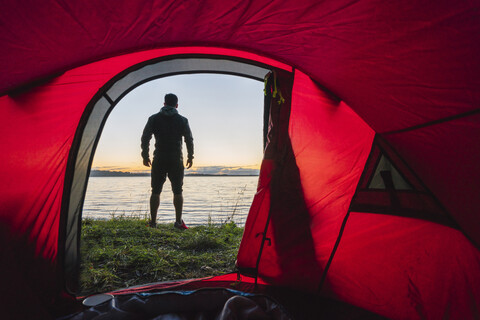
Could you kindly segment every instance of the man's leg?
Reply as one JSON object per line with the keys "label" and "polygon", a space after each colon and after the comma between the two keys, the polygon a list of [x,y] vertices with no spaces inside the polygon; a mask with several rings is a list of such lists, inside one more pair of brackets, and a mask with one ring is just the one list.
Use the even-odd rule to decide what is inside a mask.
{"label": "man's leg", "polygon": [[150,224],[151,227],[156,227],[156,222],[157,212],[159,207],[160,201],[160,195],[162,191],[163,185],[166,179],[166,172],[163,168],[162,164],[155,157],[152,164],[151,179],[151,184],[152,190],[150,200],[150,213],[151,217]]}
{"label": "man's leg", "polygon": [[182,219],[183,203],[183,185],[184,171],[183,160],[180,156],[180,159],[175,160],[175,161],[172,165],[171,170],[168,174],[172,187],[172,191],[174,195],[173,199],[173,203],[175,208],[176,218],[174,225],[176,228],[183,229],[189,229],[185,224]]}
{"label": "man's leg", "polygon": [[182,219],[183,201],[183,194],[174,194],[173,202],[175,209],[176,216],[176,220],[177,224],[182,224]]}
{"label": "man's leg", "polygon": [[149,222],[150,227],[155,227],[156,225],[156,219],[159,206],[160,202],[160,194],[153,194],[152,192],[150,199],[150,213],[151,217],[150,224]]}

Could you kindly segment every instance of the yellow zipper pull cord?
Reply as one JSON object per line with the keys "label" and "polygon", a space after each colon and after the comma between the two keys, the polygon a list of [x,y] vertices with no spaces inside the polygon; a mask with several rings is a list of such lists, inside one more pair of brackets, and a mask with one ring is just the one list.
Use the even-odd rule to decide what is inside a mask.
{"label": "yellow zipper pull cord", "polygon": [[278,104],[282,104],[286,101],[285,100],[282,95],[280,90],[279,93],[279,99]]}
{"label": "yellow zipper pull cord", "polygon": [[268,80],[272,73],[270,72],[266,74],[264,80],[264,93],[266,97],[267,94],[267,84]]}
{"label": "yellow zipper pull cord", "polygon": [[280,92],[277,88],[276,79],[276,75],[275,71],[269,73],[265,76],[264,81],[264,94],[267,95],[267,83],[269,79],[270,75],[271,77],[273,72],[274,84],[272,95],[273,98],[276,98],[278,92],[279,97],[278,104],[282,104],[286,101],[285,100],[282,95],[281,90]]}
{"label": "yellow zipper pull cord", "polygon": [[274,80],[274,89],[272,95],[273,98],[276,98],[277,91],[276,78],[276,74],[277,73],[273,72]]}
{"label": "yellow zipper pull cord", "polygon": [[279,91],[277,89],[276,78],[276,74],[274,71],[274,85],[273,98],[275,98],[278,91],[279,96],[278,104],[282,104],[286,101],[285,100],[282,95],[281,91]]}

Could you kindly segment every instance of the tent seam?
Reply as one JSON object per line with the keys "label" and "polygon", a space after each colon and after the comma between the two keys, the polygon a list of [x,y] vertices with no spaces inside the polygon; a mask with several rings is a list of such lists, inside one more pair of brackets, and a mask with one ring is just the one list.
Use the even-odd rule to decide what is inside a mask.
{"label": "tent seam", "polygon": [[380,133],[378,134],[385,135],[391,135],[405,132],[412,131],[435,125],[442,123],[451,121],[459,119],[480,113],[480,108],[478,108],[473,110],[455,115],[440,119],[435,120],[428,122],[422,124],[416,125],[402,129],[390,131]]}

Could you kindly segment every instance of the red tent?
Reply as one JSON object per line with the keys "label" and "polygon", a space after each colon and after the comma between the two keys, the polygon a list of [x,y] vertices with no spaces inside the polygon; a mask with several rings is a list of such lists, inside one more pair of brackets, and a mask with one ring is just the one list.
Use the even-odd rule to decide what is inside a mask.
{"label": "red tent", "polygon": [[77,2],[47,0],[30,3],[3,2],[0,17],[1,68],[0,81],[0,140],[3,151],[0,160],[0,210],[3,301],[18,303],[18,297],[27,297],[29,303],[44,306],[46,316],[62,295],[75,290],[78,262],[79,226],[87,179],[95,147],[109,112],[127,92],[144,82],[169,75],[196,72],[215,72],[239,75],[261,80],[271,70],[275,71],[267,79],[268,142],[261,171],[258,191],[252,205],[238,256],[239,273],[260,278],[268,284],[333,298],[390,318],[478,318],[480,314],[480,166],[480,41],[480,2],[461,2],[311,1],[107,1]]}

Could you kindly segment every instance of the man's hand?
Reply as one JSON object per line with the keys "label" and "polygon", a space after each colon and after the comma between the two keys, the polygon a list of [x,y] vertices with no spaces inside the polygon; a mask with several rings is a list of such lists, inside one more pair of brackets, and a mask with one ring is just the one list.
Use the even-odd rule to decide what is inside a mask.
{"label": "man's hand", "polygon": [[144,166],[150,167],[151,166],[151,162],[150,159],[144,159],[143,162]]}
{"label": "man's hand", "polygon": [[192,167],[193,163],[193,159],[187,159],[186,166],[187,169],[190,169]]}

